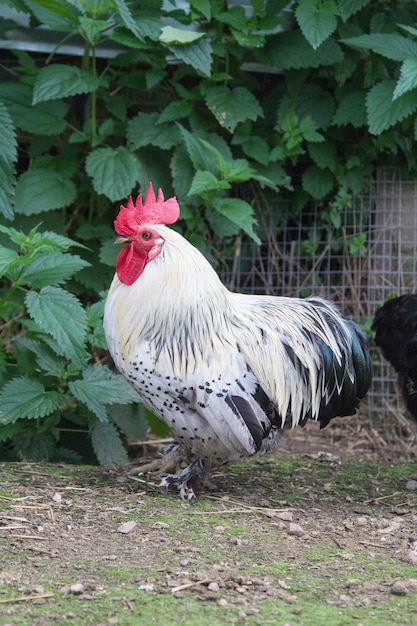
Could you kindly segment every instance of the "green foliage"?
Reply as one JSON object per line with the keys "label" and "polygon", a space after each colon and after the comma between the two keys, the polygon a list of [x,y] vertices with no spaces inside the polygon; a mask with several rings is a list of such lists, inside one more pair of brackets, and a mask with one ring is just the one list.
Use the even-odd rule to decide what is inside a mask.
{"label": "green foliage", "polygon": [[104,339],[97,330],[102,320],[102,301],[85,307],[78,297],[68,290],[66,285],[76,273],[90,264],[70,250],[80,245],[68,238],[49,231],[40,232],[36,226],[27,235],[11,227],[0,226],[0,230],[8,241],[7,245],[0,245],[0,268],[5,286],[0,301],[0,316],[4,321],[1,328],[3,349],[1,362],[0,423],[1,441],[9,441],[9,445],[18,455],[38,459],[51,459],[67,458],[64,432],[74,433],[81,430],[90,433],[94,452],[102,464],[127,464],[127,456],[120,437],[120,432],[130,435],[134,430],[127,421],[118,423],[118,431],[108,409],[113,405],[136,403],[136,421],[143,422],[142,408],[138,404],[138,396],[123,378],[98,361],[103,357]]}
{"label": "green foliage", "polygon": [[[85,431],[101,463],[125,461],[118,432],[136,437],[135,419],[143,433],[141,405],[120,406],[121,398],[130,403],[136,398],[122,378],[107,369],[102,321],[103,299],[114,272],[113,223],[121,201],[147,188],[149,180],[178,197],[181,207],[180,230],[208,255],[221,237],[228,252],[240,234],[260,244],[257,222],[261,211],[278,205],[278,197],[287,199],[295,220],[312,202],[319,205],[323,227],[341,233],[340,209],[362,190],[377,165],[404,165],[410,175],[416,175],[417,103],[417,4],[412,0],[295,0],[252,0],[240,6],[222,0],[185,3],[183,7],[151,0],[82,0],[23,0],[17,8],[28,17],[33,33],[47,27],[55,31],[57,46],[49,53],[5,50],[0,73],[0,213],[7,225],[0,232],[0,314],[3,318],[0,335],[1,411],[0,441],[19,455],[58,458],[72,430]],[[364,250],[366,240],[360,237],[345,244],[358,255]],[[78,55],[61,54],[64,45],[78,46]],[[303,244],[316,254],[320,243],[312,238]],[[12,24],[0,17],[0,26],[5,37]],[[0,0],[1,5],[11,6],[10,0]],[[25,399],[20,407],[19,388]]]}

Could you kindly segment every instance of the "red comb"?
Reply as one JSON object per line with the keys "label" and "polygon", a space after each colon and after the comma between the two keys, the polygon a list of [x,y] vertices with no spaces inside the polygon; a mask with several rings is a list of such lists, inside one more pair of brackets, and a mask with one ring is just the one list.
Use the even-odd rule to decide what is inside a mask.
{"label": "red comb", "polygon": [[157,224],[173,224],[178,220],[180,211],[176,196],[164,201],[163,190],[159,189],[157,199],[155,195],[152,183],[149,183],[148,190],[145,202],[142,204],[142,194],[138,195],[135,206],[131,197],[129,197],[127,207],[121,206],[119,214],[114,223],[115,229],[118,234],[122,236],[131,236],[135,235],[140,225],[144,223]]}

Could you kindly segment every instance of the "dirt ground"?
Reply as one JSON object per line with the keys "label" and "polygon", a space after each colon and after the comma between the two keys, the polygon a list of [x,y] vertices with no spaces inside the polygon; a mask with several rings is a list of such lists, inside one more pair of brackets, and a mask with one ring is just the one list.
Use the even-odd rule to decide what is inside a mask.
{"label": "dirt ground", "polygon": [[[314,428],[295,432],[284,439],[279,453],[239,464],[214,474],[215,489],[205,489],[194,506],[182,503],[175,493],[164,497],[146,477],[129,477],[125,471],[23,463],[1,465],[0,486],[0,625],[67,623],[100,625],[146,623],[200,624],[209,622],[198,611],[193,622],[194,603],[211,611],[210,623],[279,624],[365,624],[370,623],[413,624],[417,618],[417,469],[415,440],[392,441],[351,424],[348,428],[335,426],[320,432]],[[166,623],[158,612],[158,600],[162,611],[178,610]],[[152,598],[152,620],[146,612]]]}

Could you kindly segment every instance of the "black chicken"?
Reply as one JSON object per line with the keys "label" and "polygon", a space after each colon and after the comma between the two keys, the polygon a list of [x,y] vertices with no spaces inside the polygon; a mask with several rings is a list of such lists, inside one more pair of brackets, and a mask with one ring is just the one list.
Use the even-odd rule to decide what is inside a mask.
{"label": "black chicken", "polygon": [[389,300],[376,311],[372,328],[375,332],[375,342],[381,349],[383,355],[391,364],[397,372],[399,385],[407,408],[412,417],[417,421],[417,294],[413,295],[404,295]]}

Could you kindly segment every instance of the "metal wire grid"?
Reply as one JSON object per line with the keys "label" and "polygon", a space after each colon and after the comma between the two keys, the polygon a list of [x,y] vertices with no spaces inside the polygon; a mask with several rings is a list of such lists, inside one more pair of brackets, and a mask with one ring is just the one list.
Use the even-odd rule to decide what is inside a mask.
{"label": "metal wire grid", "polygon": [[[263,211],[260,221],[263,245],[259,247],[241,242],[229,270],[223,273],[223,277],[232,289],[253,293],[266,293],[293,297],[314,294],[333,300],[345,315],[370,328],[375,311],[386,299],[405,293],[417,292],[417,181],[401,181],[396,170],[381,170],[369,186],[369,193],[355,199],[353,203],[344,207],[340,213],[340,222],[331,227],[320,218],[322,207],[317,206],[304,212],[301,217],[291,217],[288,204],[283,200]],[[372,347],[375,365],[373,383],[360,412],[375,426],[390,428],[405,411],[396,383],[396,373],[383,359],[377,348]]]}

